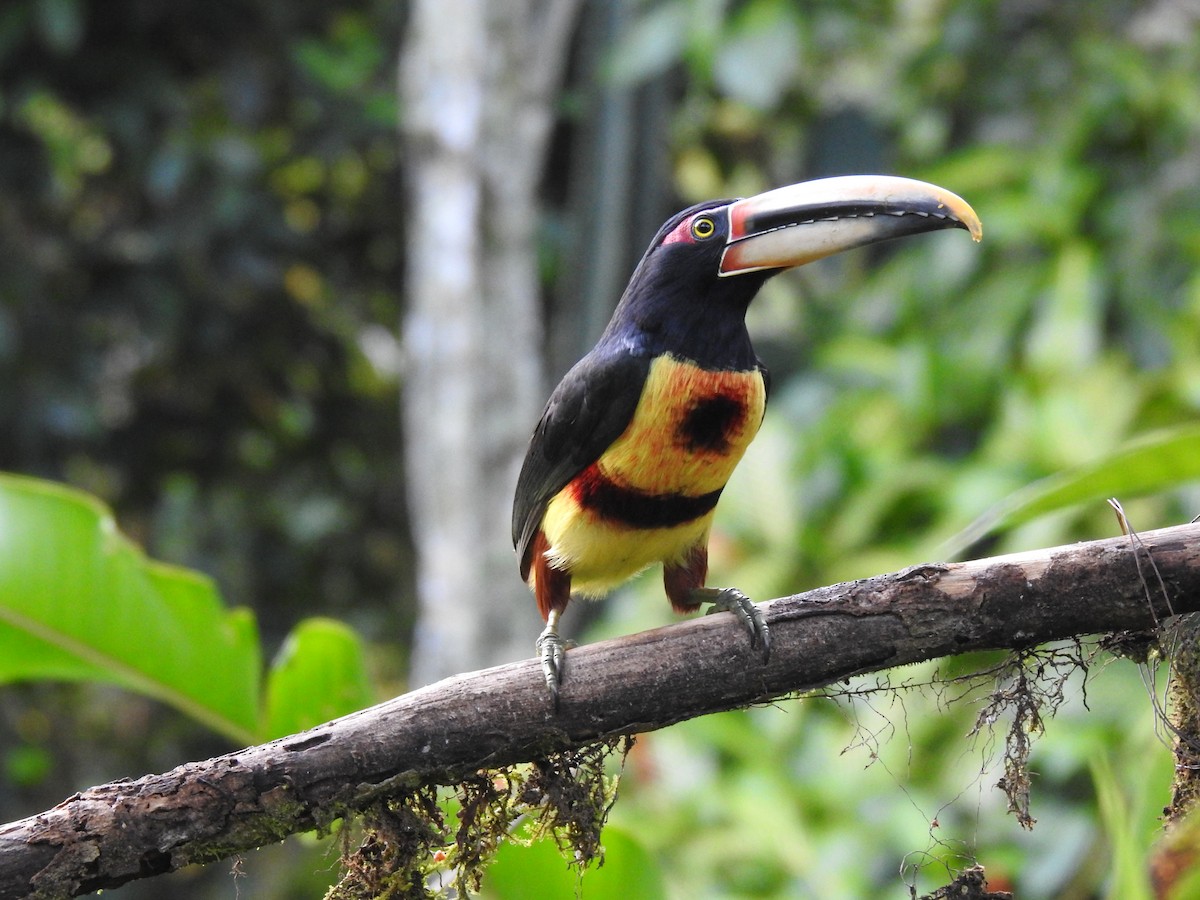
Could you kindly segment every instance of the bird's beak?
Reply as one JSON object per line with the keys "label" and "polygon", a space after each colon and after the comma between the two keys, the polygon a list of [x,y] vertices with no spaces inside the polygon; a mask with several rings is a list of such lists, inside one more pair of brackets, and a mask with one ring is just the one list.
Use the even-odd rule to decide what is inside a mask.
{"label": "bird's beak", "polygon": [[729,207],[728,237],[719,268],[720,276],[798,266],[845,250],[903,236],[949,228],[965,228],[977,242],[982,238],[982,223],[966,201],[947,190],[928,183],[894,176],[861,175],[828,178],[791,185],[733,202]]}

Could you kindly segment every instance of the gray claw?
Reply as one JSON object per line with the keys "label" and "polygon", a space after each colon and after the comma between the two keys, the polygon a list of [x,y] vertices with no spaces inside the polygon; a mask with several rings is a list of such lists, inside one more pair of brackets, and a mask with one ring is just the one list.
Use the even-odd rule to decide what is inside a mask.
{"label": "gray claw", "polygon": [[707,614],[720,611],[732,611],[750,636],[751,649],[760,649],[763,663],[769,661],[770,651],[770,640],[769,629],[760,607],[737,588],[701,588],[704,593],[700,600],[713,604]]}

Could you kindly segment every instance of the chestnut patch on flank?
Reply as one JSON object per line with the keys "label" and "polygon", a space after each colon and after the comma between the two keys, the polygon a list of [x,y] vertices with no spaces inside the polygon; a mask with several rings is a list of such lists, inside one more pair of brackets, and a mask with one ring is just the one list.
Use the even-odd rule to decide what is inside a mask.
{"label": "chestnut patch on flank", "polygon": [[550,610],[564,611],[570,598],[571,576],[569,572],[554,568],[545,556],[549,548],[545,532],[539,530],[533,541],[532,550],[533,586],[538,607],[543,619],[547,620]]}
{"label": "chestnut patch on flank", "polygon": [[745,407],[741,398],[727,393],[719,393],[696,400],[684,414],[677,428],[676,437],[679,444],[692,452],[724,453],[730,449],[730,435],[741,427],[745,414]]}

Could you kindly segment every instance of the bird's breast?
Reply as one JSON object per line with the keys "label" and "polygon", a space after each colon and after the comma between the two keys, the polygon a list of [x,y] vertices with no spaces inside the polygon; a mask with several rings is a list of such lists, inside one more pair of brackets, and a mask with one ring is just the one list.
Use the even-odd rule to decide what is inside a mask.
{"label": "bird's breast", "polygon": [[662,355],[652,363],[635,413],[625,431],[597,460],[594,474],[614,483],[651,495],[703,496],[722,489],[760,427],[767,395],[762,375],[757,369],[749,371],[707,370],[671,355]]}
{"label": "bird's breast", "polygon": [[574,590],[585,595],[602,593],[654,562],[676,562],[707,538],[715,506],[726,483],[760,426],[766,402],[765,382],[760,371],[719,371],[702,369],[683,359],[665,355],[653,361],[632,420],[620,437],[549,502],[542,521],[552,565],[572,573]]}

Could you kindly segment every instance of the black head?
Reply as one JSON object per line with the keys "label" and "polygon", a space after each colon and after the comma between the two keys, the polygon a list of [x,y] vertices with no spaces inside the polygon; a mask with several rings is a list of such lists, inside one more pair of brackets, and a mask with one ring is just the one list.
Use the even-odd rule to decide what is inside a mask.
{"label": "black head", "polygon": [[749,368],[755,361],[744,323],[747,308],[766,279],[782,269],[765,270],[737,278],[721,277],[720,264],[728,241],[731,199],[701,202],[670,217],[658,231],[635,270],[602,340],[620,340],[628,348],[653,356],[667,351],[710,368]]}
{"label": "black head", "polygon": [[710,368],[748,368],[755,360],[744,325],[745,312],[765,280],[777,272],[845,250],[897,237],[948,228],[966,228],[977,241],[982,233],[979,220],[966,202],[946,190],[922,182],[888,176],[844,176],[787,186],[744,199],[702,202],[675,215],[662,226],[639,263],[600,344],[648,355],[670,352]]}

